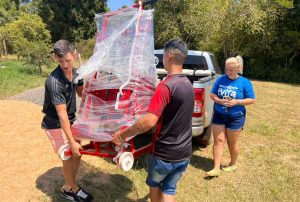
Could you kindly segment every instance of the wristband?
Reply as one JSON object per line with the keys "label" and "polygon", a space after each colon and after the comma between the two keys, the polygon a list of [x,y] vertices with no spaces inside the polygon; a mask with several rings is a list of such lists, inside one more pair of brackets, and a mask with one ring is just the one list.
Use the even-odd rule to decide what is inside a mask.
{"label": "wristband", "polygon": [[241,105],[242,105],[242,100],[240,99],[238,99],[238,104]]}

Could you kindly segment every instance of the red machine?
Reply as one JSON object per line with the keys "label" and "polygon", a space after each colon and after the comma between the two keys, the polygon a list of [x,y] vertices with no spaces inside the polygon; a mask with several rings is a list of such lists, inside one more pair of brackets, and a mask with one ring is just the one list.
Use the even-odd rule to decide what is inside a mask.
{"label": "red machine", "polygon": [[[100,16],[100,20],[97,21],[98,32],[94,54],[90,59],[96,61],[100,57],[102,62],[99,66],[99,68],[89,72],[84,89],[81,106],[78,117],[72,127],[72,131],[75,138],[88,140],[88,144],[82,146],[81,154],[109,158],[113,158],[122,169],[126,171],[130,170],[133,165],[134,159],[150,151],[152,147],[152,136],[148,134],[127,139],[123,145],[119,147],[111,143],[112,134],[119,129],[124,129],[133,124],[136,119],[146,113],[147,108],[156,86],[157,78],[154,61],[153,22],[152,13],[144,16],[141,13],[137,14],[136,21],[131,25],[127,26],[119,32],[114,31],[114,23],[118,22],[115,17],[123,12],[125,18],[130,19],[130,11],[140,12],[143,7],[135,5],[135,6],[104,14]],[[72,156],[68,145],[63,145],[58,152],[61,159],[66,160]],[[117,56],[112,62],[105,54],[104,51],[112,51],[109,56]],[[109,42],[112,34],[116,34],[120,39],[113,39],[112,46]],[[128,60],[128,69],[122,67]],[[120,64],[109,68],[112,65],[120,61]],[[108,49],[108,44],[115,49]]]}

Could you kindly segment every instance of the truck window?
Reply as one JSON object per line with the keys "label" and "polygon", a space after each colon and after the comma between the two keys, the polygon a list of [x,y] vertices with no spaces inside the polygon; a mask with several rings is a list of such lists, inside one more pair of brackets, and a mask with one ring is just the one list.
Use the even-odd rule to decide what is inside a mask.
{"label": "truck window", "polygon": [[[206,70],[208,69],[206,61],[204,57],[203,56],[195,55],[188,55],[185,60],[183,67],[184,69],[199,70]],[[163,55],[161,54],[155,54],[155,55],[159,60],[159,64],[158,62],[157,68],[163,68]]]}

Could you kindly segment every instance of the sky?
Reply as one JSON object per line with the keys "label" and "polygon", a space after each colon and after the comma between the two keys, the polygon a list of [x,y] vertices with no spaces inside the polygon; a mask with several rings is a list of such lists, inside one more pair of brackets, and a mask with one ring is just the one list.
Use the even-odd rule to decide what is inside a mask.
{"label": "sky", "polygon": [[120,8],[125,5],[129,6],[133,5],[133,2],[135,1],[131,0],[108,0],[107,3],[107,4],[111,11],[114,11]]}

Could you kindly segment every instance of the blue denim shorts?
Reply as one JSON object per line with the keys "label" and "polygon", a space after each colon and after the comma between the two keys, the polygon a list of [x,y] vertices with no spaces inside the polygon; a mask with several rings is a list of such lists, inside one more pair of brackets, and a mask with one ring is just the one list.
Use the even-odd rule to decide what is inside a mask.
{"label": "blue denim shorts", "polygon": [[212,123],[218,125],[225,125],[225,129],[226,128],[233,130],[237,130],[243,128],[245,124],[246,114],[246,112],[238,112],[231,114],[225,114],[214,111],[213,120],[212,118]]}
{"label": "blue denim shorts", "polygon": [[176,187],[177,183],[180,179],[184,172],[185,172],[190,160],[186,160],[182,162],[170,163],[172,162],[166,162],[152,155],[151,154],[148,163],[148,175],[146,180],[146,184],[151,187],[157,187],[164,193],[168,195],[175,195],[176,191]]}

